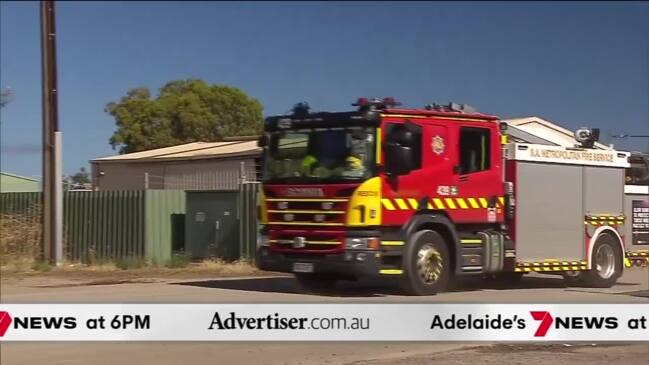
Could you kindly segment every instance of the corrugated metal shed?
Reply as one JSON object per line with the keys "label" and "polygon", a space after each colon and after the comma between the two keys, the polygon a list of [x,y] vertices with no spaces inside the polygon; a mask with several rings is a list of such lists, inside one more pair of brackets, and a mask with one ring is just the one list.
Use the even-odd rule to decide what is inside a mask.
{"label": "corrugated metal shed", "polygon": [[231,141],[227,142],[194,142],[186,144],[151,150],[144,151],[121,155],[93,159],[91,162],[140,162],[170,160],[179,160],[209,158],[220,157],[218,158],[249,156],[257,156],[261,152],[261,148],[257,147],[257,141]]}
{"label": "corrugated metal shed", "polygon": [[0,192],[4,193],[7,192],[40,192],[40,184],[38,180],[26,177],[8,173],[4,172],[0,172]]}
{"label": "corrugated metal shed", "polygon": [[93,185],[96,190],[155,189],[208,190],[237,190],[242,180],[255,181],[258,174],[258,159],[262,149],[258,147],[256,140],[236,140],[217,142],[194,142],[181,145],[115,156],[102,157],[91,160]]}

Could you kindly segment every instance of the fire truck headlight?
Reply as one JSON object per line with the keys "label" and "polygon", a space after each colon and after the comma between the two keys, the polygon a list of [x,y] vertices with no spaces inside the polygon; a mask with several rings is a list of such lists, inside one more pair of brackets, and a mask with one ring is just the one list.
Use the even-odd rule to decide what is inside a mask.
{"label": "fire truck headlight", "polygon": [[294,215],[289,213],[290,214],[284,214],[284,220],[287,221],[293,221],[294,217]]}
{"label": "fire truck headlight", "polygon": [[323,214],[317,214],[314,216],[314,220],[317,222],[323,222],[325,219],[325,215]]}
{"label": "fire truck headlight", "polygon": [[347,238],[345,246],[346,249],[357,250],[374,250],[378,249],[379,242],[378,238],[372,237],[364,237],[360,238]]}
{"label": "fire truck headlight", "polygon": [[287,209],[288,207],[288,202],[282,201],[284,202],[278,202],[277,204],[277,208],[283,210],[283,209]]}
{"label": "fire truck headlight", "polygon": [[333,207],[333,203],[331,202],[323,202],[321,206],[323,210],[331,210]]}

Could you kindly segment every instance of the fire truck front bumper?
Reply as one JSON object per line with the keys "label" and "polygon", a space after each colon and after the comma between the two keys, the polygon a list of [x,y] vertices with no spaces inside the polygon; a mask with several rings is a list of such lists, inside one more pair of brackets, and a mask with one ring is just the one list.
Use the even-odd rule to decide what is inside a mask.
{"label": "fire truck front bumper", "polygon": [[256,259],[256,265],[260,270],[293,273],[335,274],[345,277],[353,278],[379,276],[380,263],[375,251],[370,250],[364,251],[346,251],[340,254],[313,255],[280,253],[271,251],[266,247],[262,247],[257,250]]}

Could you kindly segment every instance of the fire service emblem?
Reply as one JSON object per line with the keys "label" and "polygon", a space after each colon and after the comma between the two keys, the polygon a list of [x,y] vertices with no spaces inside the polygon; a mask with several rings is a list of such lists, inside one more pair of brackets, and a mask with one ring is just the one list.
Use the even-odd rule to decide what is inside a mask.
{"label": "fire service emblem", "polygon": [[442,137],[438,136],[434,136],[432,139],[432,144],[431,142],[433,152],[438,155],[441,155],[444,151],[445,147],[444,140]]}

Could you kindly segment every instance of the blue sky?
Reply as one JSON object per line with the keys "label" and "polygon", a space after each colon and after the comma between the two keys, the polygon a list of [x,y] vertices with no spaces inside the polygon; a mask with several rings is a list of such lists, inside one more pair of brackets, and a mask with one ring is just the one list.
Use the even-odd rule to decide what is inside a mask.
{"label": "blue sky", "polygon": [[[106,103],[118,100],[130,87],[147,86],[155,93],[166,81],[191,77],[238,87],[263,102],[265,115],[284,113],[297,101],[308,101],[314,110],[347,110],[358,96],[394,96],[406,106],[418,107],[431,102],[462,102],[503,118],[536,115],[573,129],[585,125],[602,128],[604,138],[610,133],[649,134],[649,3],[645,3],[465,2],[284,2],[232,3],[210,2],[58,2],[57,10],[60,122],[64,137],[64,173],[72,173],[93,158],[116,153],[107,142],[114,129],[114,120],[103,111]],[[0,88],[12,87],[16,95],[13,102],[1,110],[1,170],[28,176],[40,176],[41,110],[39,2],[0,2]],[[648,150],[648,139],[616,140],[617,146],[627,149]]]}

